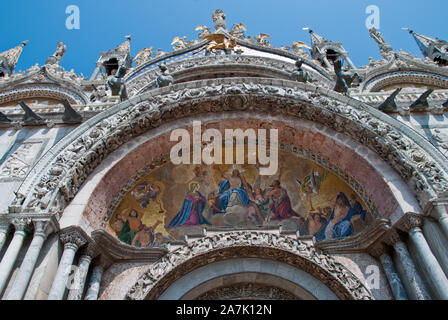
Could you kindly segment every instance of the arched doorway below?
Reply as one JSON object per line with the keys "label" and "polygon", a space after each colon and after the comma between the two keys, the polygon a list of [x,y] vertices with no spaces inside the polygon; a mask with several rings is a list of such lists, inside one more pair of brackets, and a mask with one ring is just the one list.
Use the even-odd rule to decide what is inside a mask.
{"label": "arched doorway below", "polygon": [[223,299],[236,300],[246,299],[291,300],[337,300],[338,298],[326,285],[308,273],[288,264],[268,259],[256,258],[238,258],[225,260],[208,264],[190,272],[173,283],[160,295],[159,300],[166,300]]}

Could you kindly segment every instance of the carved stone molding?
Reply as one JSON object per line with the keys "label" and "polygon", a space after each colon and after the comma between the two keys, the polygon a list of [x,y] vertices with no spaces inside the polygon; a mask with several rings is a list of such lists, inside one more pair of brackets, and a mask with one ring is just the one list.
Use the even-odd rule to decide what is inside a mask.
{"label": "carved stone molding", "polygon": [[82,79],[72,73],[63,71],[59,71],[44,67],[31,68],[26,76],[18,77],[11,77],[9,81],[5,82],[0,82],[0,104],[25,98],[34,97],[51,97],[59,100],[68,99],[73,104],[85,104],[89,101],[80,86]]}
{"label": "carved stone molding", "polygon": [[11,222],[14,226],[16,231],[24,231],[29,232],[31,223],[32,222],[30,218],[21,218],[17,217],[19,218],[14,218]]}
{"label": "carved stone molding", "polygon": [[421,59],[408,57],[404,53],[395,52],[389,59],[384,59],[374,62],[373,65],[368,66],[364,76],[364,81],[361,85],[361,91],[379,91],[383,88],[393,84],[412,83],[421,85],[422,84],[444,88],[448,88],[448,71],[444,68],[424,63]]}
{"label": "carved stone molding", "polygon": [[387,245],[381,242],[377,242],[370,247],[368,248],[367,252],[372,256],[378,259],[384,254],[388,254],[388,250]]}
{"label": "carved stone molding", "polygon": [[326,285],[341,299],[350,299],[369,300],[373,299],[371,292],[364,286],[360,280],[341,264],[337,262],[330,256],[323,253],[315,248],[312,242],[307,242],[290,237],[260,232],[248,232],[242,231],[217,234],[200,238],[176,249],[152,264],[144,274],[129,291],[126,298],[131,300],[150,299],[156,299],[173,282],[189,272],[206,264],[227,259],[246,257],[260,257],[288,263],[309,273]]}
{"label": "carved stone molding", "polygon": [[[110,153],[132,138],[165,122],[191,115],[210,112],[241,111],[254,111],[268,114],[272,112],[278,113],[320,123],[336,131],[350,136],[375,152],[395,169],[413,188],[422,206],[429,200],[448,190],[447,165],[439,151],[416,132],[395,120],[364,104],[328,90],[317,88],[311,85],[282,80],[252,79],[220,79],[181,84],[155,90],[120,104],[83,124],[53,147],[51,151],[41,158],[35,166],[32,175],[27,176],[19,191],[20,194],[32,194],[24,202],[22,212],[61,212],[74,197],[82,184],[93,169]],[[44,197],[39,196],[43,192],[31,191],[35,188],[48,190]]]}
{"label": "carved stone molding", "polygon": [[151,262],[156,261],[169,252],[166,248],[153,247],[145,248],[138,248],[134,246],[130,246],[120,241],[108,233],[104,230],[97,230],[92,233],[92,237],[102,254],[102,256],[106,255],[111,260],[115,262],[119,261],[134,262]]}
{"label": "carved stone molding", "polygon": [[390,229],[381,240],[391,246],[395,246],[396,243],[400,242],[404,241],[403,240],[397,231],[398,230],[392,229]]}
{"label": "carved stone molding", "polygon": [[37,235],[41,236],[45,238],[49,236],[48,235],[55,231],[55,228],[51,220],[50,219],[48,220],[33,220],[34,228],[34,233],[35,237]]}
{"label": "carved stone molding", "polygon": [[448,197],[444,196],[437,199],[433,199],[427,203],[427,204],[423,211],[423,215],[430,217],[432,217],[437,220],[438,220],[444,217],[448,216]]}
{"label": "carved stone molding", "polygon": [[61,242],[65,245],[69,244],[74,245],[78,248],[82,247],[84,245],[88,242],[88,238],[86,234],[81,230],[78,228],[74,227],[70,227],[65,229],[61,230],[60,234],[60,238]]}
{"label": "carved stone molding", "polygon": [[[225,55],[221,56],[210,56],[184,60],[168,64],[170,72],[176,80],[178,74],[191,73],[190,78],[195,75],[200,76],[206,69],[214,66],[224,68],[228,70],[236,69],[237,66],[245,67],[250,71],[255,71],[259,74],[265,73],[265,76],[270,78],[273,74],[277,73],[278,77],[287,79],[289,74],[294,70],[294,59],[290,62],[282,61],[270,58],[253,56]],[[153,63],[152,68],[145,67],[137,72],[131,73],[125,77],[127,81],[126,85],[130,96],[140,94],[148,90],[156,87],[155,82],[158,76],[158,68],[153,67],[158,65]],[[306,60],[303,62],[307,63],[306,70],[312,73],[313,79],[319,80],[320,86],[329,87],[333,86],[333,81],[330,75],[321,69],[317,69],[313,63]]]}
{"label": "carved stone molding", "polygon": [[230,300],[241,299],[248,300],[246,299],[257,300],[299,300],[296,296],[289,292],[283,289],[277,287],[257,284],[249,283],[240,283],[214,289],[200,295],[196,300]]}
{"label": "carved stone molding", "polygon": [[373,224],[361,232],[351,237],[335,240],[327,240],[321,241],[316,244],[316,247],[323,251],[327,253],[346,253],[351,252],[356,253],[365,252],[369,246],[378,241],[390,227],[390,222],[385,219],[377,219]]}
{"label": "carved stone molding", "polygon": [[90,257],[90,259],[93,259],[100,255],[102,251],[100,247],[98,247],[95,243],[91,242],[90,241],[83,249],[81,255]]}
{"label": "carved stone molding", "polygon": [[397,228],[405,232],[408,232],[414,228],[423,226],[423,216],[419,214],[411,213],[406,213],[397,223]]}

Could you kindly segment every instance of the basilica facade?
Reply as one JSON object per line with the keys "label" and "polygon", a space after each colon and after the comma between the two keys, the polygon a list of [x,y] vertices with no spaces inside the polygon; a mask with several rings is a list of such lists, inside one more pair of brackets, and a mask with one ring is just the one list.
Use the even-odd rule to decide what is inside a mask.
{"label": "basilica facade", "polygon": [[[6,300],[227,299],[308,300],[417,300],[448,299],[448,42],[407,30],[421,50],[423,59],[393,48],[375,28],[365,33],[377,43],[382,59],[371,59],[367,66],[356,66],[342,43],[328,40],[309,28],[310,44],[298,40],[278,48],[272,45],[268,34],[249,35],[245,24],[231,24],[223,11],[218,9],[212,14],[211,27],[197,26],[198,38],[175,37],[171,53],[144,47],[135,57],[131,57],[131,35],[113,50],[101,52],[90,78],[64,69],[60,64],[67,49],[62,41],[44,65],[17,72],[15,67],[28,41],[0,54],[0,298]],[[239,161],[175,163],[172,150],[178,142],[172,132],[182,132],[202,138],[198,146],[191,139],[176,155],[185,156],[204,151],[212,144],[222,149],[218,160],[239,151],[225,139],[229,129],[248,134],[240,143],[250,151],[251,137],[257,147],[264,144],[269,151],[264,158],[276,159],[276,171],[267,175],[261,170],[268,163],[259,156],[251,162],[249,151]]]}

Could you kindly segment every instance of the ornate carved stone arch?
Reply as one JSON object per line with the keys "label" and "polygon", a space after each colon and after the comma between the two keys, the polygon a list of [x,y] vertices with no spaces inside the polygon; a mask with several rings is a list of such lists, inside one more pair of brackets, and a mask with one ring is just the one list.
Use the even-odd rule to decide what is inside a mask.
{"label": "ornate carved stone arch", "polygon": [[[403,179],[413,187],[422,207],[432,198],[448,190],[447,179],[447,161],[443,155],[415,131],[365,104],[328,90],[286,80],[243,78],[239,79],[219,79],[184,83],[166,88],[157,89],[119,104],[105,112],[87,121],[58,143],[36,163],[19,189],[19,198],[10,206],[10,211],[29,212],[61,212],[73,198],[86,178],[101,161],[111,152],[129,140],[163,123],[191,115],[216,112],[257,110],[269,114],[282,114],[322,124],[338,132],[346,134],[372,150],[395,169]],[[40,196],[41,192],[32,192],[37,184],[49,190],[44,197]]]}
{"label": "ornate carved stone arch", "polygon": [[27,98],[37,98],[41,97],[59,100],[67,99],[72,104],[86,104],[88,100],[83,91],[72,79],[65,79],[63,74],[56,76],[53,72],[48,71],[46,66],[44,66],[39,69],[24,76],[5,84],[0,85],[0,104]]}
{"label": "ornate carved stone arch", "polygon": [[[284,61],[265,57],[253,56],[225,55],[227,56],[212,56],[183,60],[169,63],[167,66],[174,78],[176,83],[197,78],[211,78],[207,74],[215,74],[214,78],[224,69],[227,74],[233,74],[232,77],[242,77],[250,75],[259,77],[274,78],[289,80],[289,75],[294,69],[294,56],[290,55],[286,56]],[[126,76],[126,85],[130,96],[138,95],[155,88],[155,81],[159,73],[157,65],[165,60],[157,60],[143,68],[139,68]],[[314,80],[319,81],[320,85],[329,88],[334,86],[334,81],[329,73],[317,66],[311,61],[305,60],[306,65],[304,68],[309,72]]]}
{"label": "ornate carved stone arch", "polygon": [[59,86],[51,85],[31,85],[22,87],[2,92],[0,92],[0,105],[10,102],[24,100],[22,99],[37,98],[47,98],[54,99],[60,101],[66,99],[72,104],[85,104],[86,102],[85,98],[78,94]]}
{"label": "ornate carved stone arch", "polygon": [[352,300],[370,300],[374,299],[372,294],[358,278],[346,268],[331,257],[319,251],[309,242],[291,237],[278,235],[270,233],[241,231],[217,234],[198,239],[169,253],[153,264],[149,268],[137,281],[127,293],[126,299],[133,300],[156,299],[175,281],[189,272],[207,264],[228,259],[246,257],[262,257],[286,263],[296,267],[308,273],[323,283],[341,299]]}
{"label": "ornate carved stone arch", "polygon": [[396,70],[381,74],[376,75],[368,78],[363,84],[363,90],[371,92],[378,92],[391,86],[401,86],[403,87],[411,85],[415,85],[433,87],[439,89],[444,89],[448,88],[448,77],[436,74],[433,74],[425,72],[409,70],[407,71],[400,71]]}

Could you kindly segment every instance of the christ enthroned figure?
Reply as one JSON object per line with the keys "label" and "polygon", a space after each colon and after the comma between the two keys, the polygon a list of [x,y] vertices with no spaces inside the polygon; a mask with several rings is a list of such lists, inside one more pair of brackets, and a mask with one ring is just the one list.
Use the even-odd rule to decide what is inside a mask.
{"label": "christ enthroned figure", "polygon": [[[242,183],[242,180],[239,171],[235,169],[229,177],[222,176],[224,180],[219,183],[219,203],[221,211],[225,211],[229,204],[230,199],[233,198],[238,197],[241,202],[240,203],[246,207],[249,203],[249,196]],[[235,195],[232,197],[233,193]]]}

